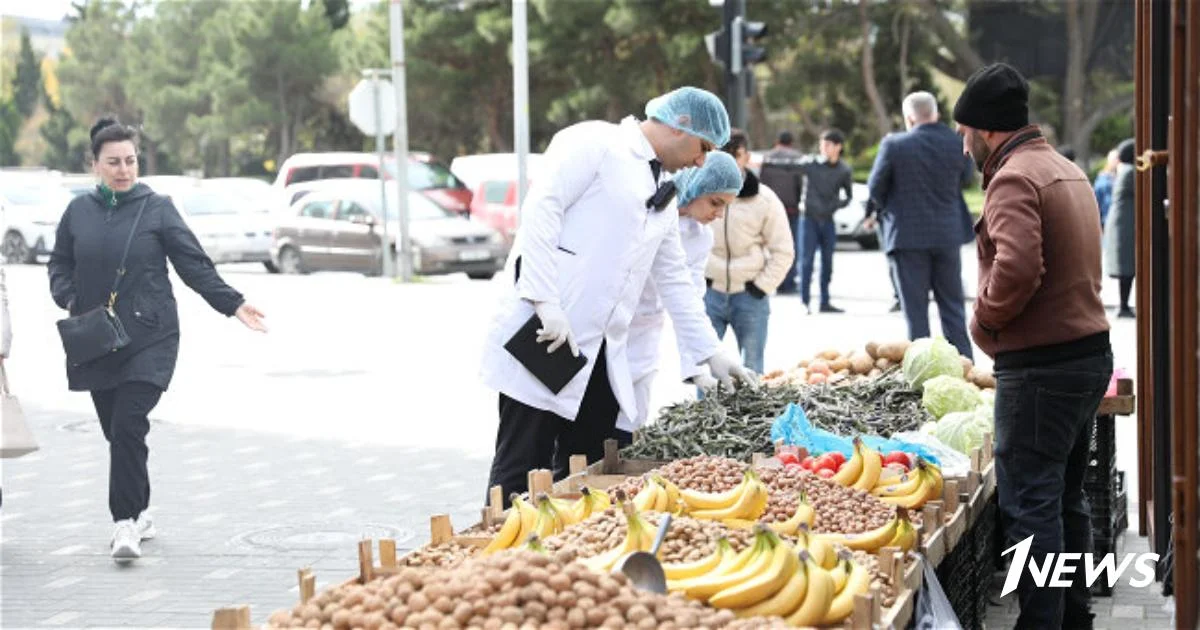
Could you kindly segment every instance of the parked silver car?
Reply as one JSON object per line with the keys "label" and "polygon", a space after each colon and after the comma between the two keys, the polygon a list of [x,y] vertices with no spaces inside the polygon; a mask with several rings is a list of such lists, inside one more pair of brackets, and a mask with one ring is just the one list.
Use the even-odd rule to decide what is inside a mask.
{"label": "parked silver car", "polygon": [[[274,232],[272,259],[282,273],[299,273],[326,270],[356,271],[375,276],[381,272],[382,217],[381,188],[378,180],[336,179],[309,183],[304,194],[279,219]],[[422,194],[410,191],[407,201],[414,272],[425,276],[463,272],[473,279],[490,279],[503,267],[508,250],[499,232],[488,226],[463,217],[440,206]],[[388,231],[390,255],[395,256],[399,230],[396,189],[388,187]]]}

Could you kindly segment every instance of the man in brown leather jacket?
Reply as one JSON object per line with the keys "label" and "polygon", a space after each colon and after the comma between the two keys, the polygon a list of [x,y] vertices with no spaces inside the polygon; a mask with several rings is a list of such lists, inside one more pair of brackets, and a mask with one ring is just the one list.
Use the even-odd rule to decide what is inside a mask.
{"label": "man in brown leather jacket", "polygon": [[[986,197],[982,217],[976,225],[979,283],[970,332],[977,346],[994,358],[997,381],[995,404],[995,448],[999,501],[1009,545],[1032,537],[1030,561],[1042,566],[1048,553],[1089,553],[1092,540],[1090,511],[1083,487],[1094,417],[1113,371],[1109,326],[1100,297],[1101,269],[1099,211],[1086,175],[1049,145],[1037,127],[1028,124],[1028,83],[1015,69],[1002,63],[981,68],[970,78],[953,112],[965,146],[982,173]],[[1024,566],[1017,591],[1021,609],[1017,628],[1092,628],[1088,588],[1077,570],[1070,588],[1037,587]]]}

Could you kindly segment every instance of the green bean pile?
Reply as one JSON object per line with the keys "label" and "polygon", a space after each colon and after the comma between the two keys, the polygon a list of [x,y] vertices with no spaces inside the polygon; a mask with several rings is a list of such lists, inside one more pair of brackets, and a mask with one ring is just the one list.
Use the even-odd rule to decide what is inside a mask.
{"label": "green bean pile", "polygon": [[936,420],[922,405],[922,394],[911,389],[899,375],[898,368],[893,368],[876,378],[858,380],[842,385],[821,385],[807,386],[800,390],[797,401],[804,410],[807,417],[815,426],[843,436],[870,434],[888,437],[896,433],[917,430],[924,422]]}
{"label": "green bean pile", "polygon": [[638,431],[633,444],[622,450],[621,456],[631,459],[674,460],[701,455],[721,456],[747,461],[754,452],[771,453],[775,449],[769,437],[772,423],[801,393],[795,386],[761,387],[757,390],[742,387],[734,391],[722,390],[707,395],[703,400],[682,402],[664,409],[656,422]]}

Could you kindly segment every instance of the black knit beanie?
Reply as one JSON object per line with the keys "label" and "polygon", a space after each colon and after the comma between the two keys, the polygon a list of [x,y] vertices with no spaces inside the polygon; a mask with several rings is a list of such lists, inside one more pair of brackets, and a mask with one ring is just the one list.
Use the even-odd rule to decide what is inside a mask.
{"label": "black knit beanie", "polygon": [[1014,68],[1004,63],[995,63],[979,69],[971,75],[954,108],[953,117],[956,122],[976,129],[988,131],[1014,131],[1028,125],[1028,108],[1029,86],[1024,77]]}
{"label": "black knit beanie", "polygon": [[1134,139],[1130,138],[1119,144],[1117,148],[1119,162],[1127,164],[1133,164],[1135,161],[1135,143]]}

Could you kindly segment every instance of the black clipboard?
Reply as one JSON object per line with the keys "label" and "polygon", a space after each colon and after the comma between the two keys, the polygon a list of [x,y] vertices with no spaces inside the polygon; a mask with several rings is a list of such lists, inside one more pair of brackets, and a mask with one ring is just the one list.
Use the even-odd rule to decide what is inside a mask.
{"label": "black clipboard", "polygon": [[553,353],[547,353],[547,344],[537,342],[538,330],[541,326],[540,320],[535,313],[503,347],[553,393],[558,394],[583,368],[589,360],[582,353],[577,357],[572,354],[569,344],[565,343]]}

